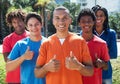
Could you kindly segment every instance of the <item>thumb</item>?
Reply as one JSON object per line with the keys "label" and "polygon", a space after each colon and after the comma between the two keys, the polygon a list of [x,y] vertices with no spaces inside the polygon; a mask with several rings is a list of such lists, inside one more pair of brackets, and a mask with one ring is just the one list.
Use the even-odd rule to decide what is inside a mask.
{"label": "thumb", "polygon": [[30,48],[31,47],[27,46],[26,52],[30,50]]}
{"label": "thumb", "polygon": [[70,57],[73,58],[74,56],[72,51],[70,51]]}
{"label": "thumb", "polygon": [[97,53],[95,53],[95,58],[96,60],[99,59],[97,55]]}
{"label": "thumb", "polygon": [[52,59],[53,60],[57,59],[56,58],[56,55],[54,55]]}

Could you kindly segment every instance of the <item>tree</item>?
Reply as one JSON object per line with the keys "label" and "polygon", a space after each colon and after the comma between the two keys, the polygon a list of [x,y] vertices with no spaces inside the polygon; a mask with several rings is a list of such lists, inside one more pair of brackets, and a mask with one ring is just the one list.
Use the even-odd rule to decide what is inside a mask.
{"label": "tree", "polygon": [[[5,20],[5,15],[7,11],[6,9],[8,9],[10,5],[9,1],[7,0],[1,0],[0,3],[0,44],[1,44],[4,37],[8,34],[9,34],[9,32],[5,32],[5,31],[9,31],[9,28],[7,28]],[[3,6],[3,4],[4,4],[4,5]]]}
{"label": "tree", "polygon": [[48,33],[47,27],[46,14],[46,5],[52,0],[38,0],[38,2],[34,5],[37,7],[42,11],[40,13],[43,18],[43,28],[44,36],[48,37],[47,33]]}

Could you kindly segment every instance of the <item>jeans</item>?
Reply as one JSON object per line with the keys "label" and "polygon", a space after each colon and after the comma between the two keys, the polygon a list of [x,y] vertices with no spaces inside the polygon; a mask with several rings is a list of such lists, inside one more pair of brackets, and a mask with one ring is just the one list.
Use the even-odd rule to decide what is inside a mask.
{"label": "jeans", "polygon": [[102,79],[102,84],[112,84],[112,78],[108,79]]}

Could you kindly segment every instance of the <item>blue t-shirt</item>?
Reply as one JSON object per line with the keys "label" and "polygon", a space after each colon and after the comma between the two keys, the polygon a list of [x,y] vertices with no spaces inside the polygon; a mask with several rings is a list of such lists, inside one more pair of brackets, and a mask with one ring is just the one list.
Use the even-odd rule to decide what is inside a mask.
{"label": "blue t-shirt", "polygon": [[19,41],[16,43],[8,57],[10,60],[13,60],[23,55],[25,52],[27,48],[28,45],[30,47],[30,51],[33,51],[34,52],[34,56],[33,56],[32,60],[27,60],[23,61],[23,62],[20,67],[21,69],[21,73],[20,71],[21,75],[21,84],[45,84],[45,78],[36,78],[34,74],[34,71],[36,63],[37,58],[39,53],[39,50],[41,43],[47,38],[43,37],[42,36],[42,40],[36,42],[29,39],[31,38],[28,37],[24,39]]}

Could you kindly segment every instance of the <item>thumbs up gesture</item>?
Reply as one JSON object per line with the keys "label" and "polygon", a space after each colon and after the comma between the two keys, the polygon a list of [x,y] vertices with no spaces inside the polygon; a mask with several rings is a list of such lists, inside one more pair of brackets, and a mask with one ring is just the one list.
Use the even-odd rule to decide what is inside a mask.
{"label": "thumbs up gesture", "polygon": [[95,54],[95,59],[96,59],[94,63],[94,66],[97,68],[102,68],[103,64],[102,66],[103,62],[100,58],[99,59],[96,52]]}
{"label": "thumbs up gesture", "polygon": [[23,56],[24,56],[25,60],[31,60],[33,57],[34,54],[31,50],[30,52],[30,48],[31,47],[27,46],[26,52],[25,52]]}
{"label": "thumbs up gesture", "polygon": [[70,51],[70,56],[66,57],[65,64],[66,68],[72,70],[79,70],[79,67],[80,63],[75,56],[74,56],[72,51]]}
{"label": "thumbs up gesture", "polygon": [[45,71],[56,72],[60,69],[60,61],[56,59],[56,55],[54,55],[52,59],[46,64],[44,66]]}

